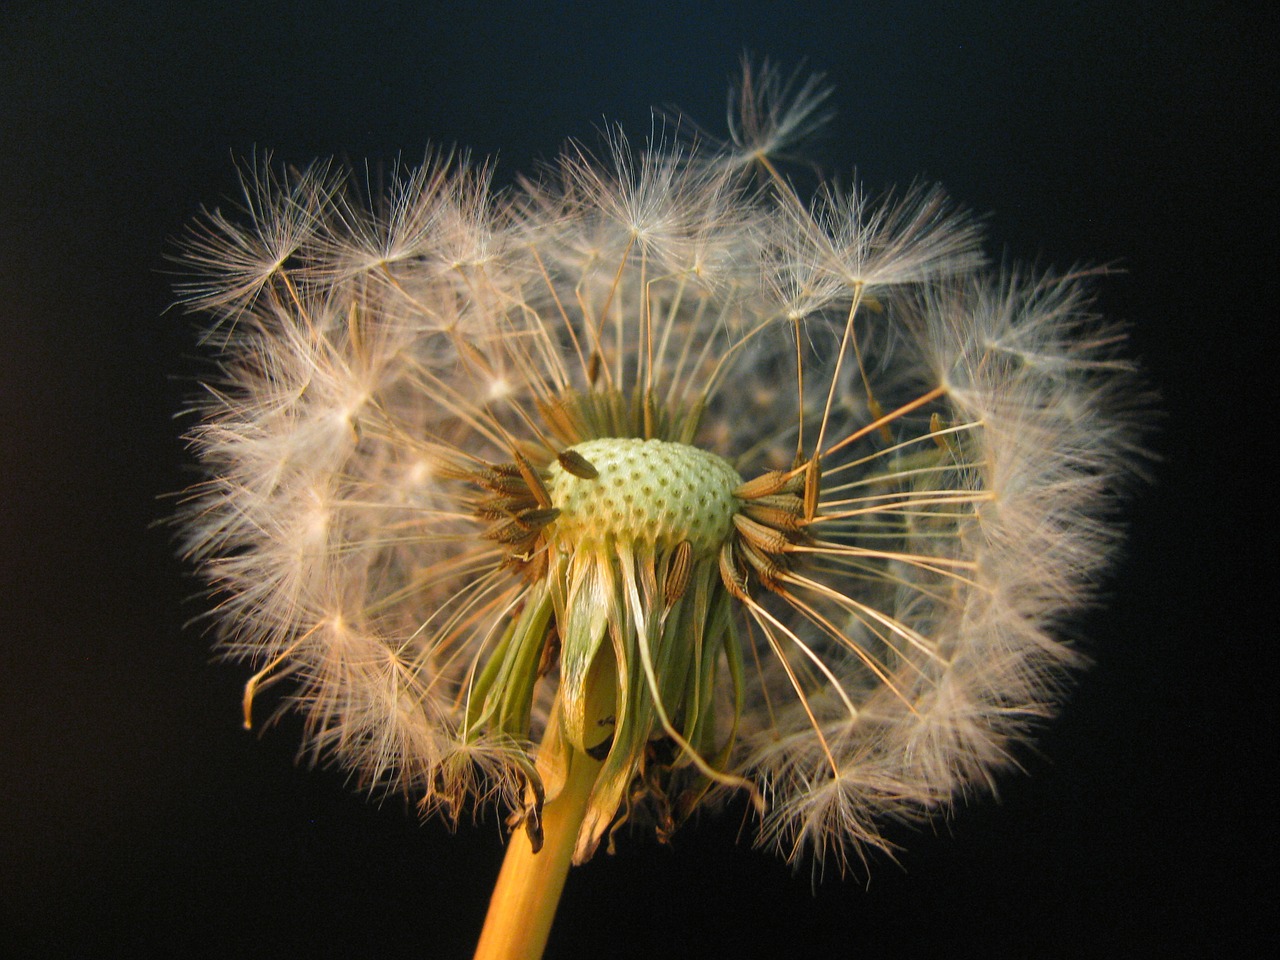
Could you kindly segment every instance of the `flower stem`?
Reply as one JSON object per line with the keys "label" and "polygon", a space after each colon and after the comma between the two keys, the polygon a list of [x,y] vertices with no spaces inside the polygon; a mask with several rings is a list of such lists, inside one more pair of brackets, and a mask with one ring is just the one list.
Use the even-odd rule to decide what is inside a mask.
{"label": "flower stem", "polygon": [[474,960],[538,960],[543,953],[571,862],[580,827],[587,809],[589,796],[601,764],[585,754],[572,750],[568,774],[562,790],[544,806],[542,813],[543,847],[535,854],[526,831],[518,830],[513,833],[493,894]]}

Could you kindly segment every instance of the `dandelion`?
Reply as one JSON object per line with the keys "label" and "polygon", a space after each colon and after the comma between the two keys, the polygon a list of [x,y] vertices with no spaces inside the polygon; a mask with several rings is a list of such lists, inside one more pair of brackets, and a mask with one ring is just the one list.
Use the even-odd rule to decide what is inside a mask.
{"label": "dandelion", "polygon": [[746,77],[724,145],[656,136],[639,151],[615,131],[601,161],[576,144],[537,179],[495,191],[488,168],[444,154],[396,177],[387,196],[369,198],[326,165],[276,174],[267,161],[245,172],[243,216],[207,213],[185,243],[186,301],[211,318],[206,339],[219,354],[190,437],[208,471],[183,510],[186,549],[213,586],[221,648],[257,668],[244,692],[247,726],[259,692],[285,680],[306,721],[308,757],[338,761],[369,790],[399,789],[449,820],[492,805],[506,814],[513,833],[478,956],[539,956],[567,870],[635,826],[665,838],[698,810],[740,793],[759,811],[759,842],[822,868],[886,846],[878,822],[923,817],[990,781],[1037,722],[1051,713],[1080,655],[1058,638],[1066,617],[1090,600],[1119,535],[1112,514],[1136,458],[1140,392],[1115,330],[1092,316],[1085,277],[986,267],[977,224],[932,188],[878,202],[828,186],[806,205],[773,164],[823,117],[820,83],[784,83],[770,71]]}

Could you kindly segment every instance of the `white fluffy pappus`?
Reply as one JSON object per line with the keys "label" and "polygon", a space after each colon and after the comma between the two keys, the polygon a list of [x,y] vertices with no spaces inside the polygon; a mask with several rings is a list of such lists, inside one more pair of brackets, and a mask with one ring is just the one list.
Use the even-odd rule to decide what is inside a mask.
{"label": "white fluffy pappus", "polygon": [[581,863],[625,822],[648,822],[664,837],[706,801],[742,789],[761,811],[761,842],[837,861],[882,844],[879,821],[924,816],[968,790],[987,787],[1036,723],[1052,713],[1080,656],[1061,637],[1072,614],[1091,601],[1120,538],[1115,509],[1140,462],[1144,390],[1115,329],[1092,316],[1085,277],[986,266],[977,225],[933,188],[877,202],[826,186],[806,205],[773,164],[820,120],[825,89],[762,72],[743,84],[726,145],[654,140],[638,151],[615,132],[602,160],[571,144],[556,166],[513,190],[494,190],[489,169],[443,154],[393,176],[387,196],[365,199],[327,164],[277,174],[267,161],[244,172],[242,211],[206,213],[183,243],[184,300],[210,319],[205,341],[217,356],[190,437],[208,478],[190,491],[181,515],[186,551],[211,584],[221,649],[255,665],[245,699],[282,680],[307,721],[309,755],[337,759],[371,788],[397,787],[448,817],[493,800],[533,836],[575,762],[597,765],[574,856]]}

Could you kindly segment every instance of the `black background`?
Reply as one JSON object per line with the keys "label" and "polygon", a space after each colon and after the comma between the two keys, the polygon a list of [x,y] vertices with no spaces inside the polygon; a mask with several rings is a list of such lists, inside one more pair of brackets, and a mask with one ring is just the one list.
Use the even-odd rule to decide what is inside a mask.
{"label": "black background", "polygon": [[1108,610],[1087,620],[1095,664],[1061,718],[1023,759],[1030,775],[1002,778],[1000,799],[973,802],[948,825],[894,834],[906,852],[815,890],[776,858],[736,842],[741,808],[680,834],[668,848],[636,840],[572,873],[547,957],[1046,957],[1236,955],[1262,937],[1262,905],[1277,901],[1272,801],[1274,614],[1258,625],[1277,551],[1263,462],[1275,447],[1276,213],[1272,198],[1275,77],[1259,63],[1274,27],[1229,4],[1112,2],[514,4],[9,2],[0,16],[0,930],[23,957],[468,957],[501,856],[501,828],[493,817],[457,833],[349,792],[339,774],[296,767],[297,729],[287,723],[258,738],[239,729],[240,668],[211,662],[190,574],[173,555],[164,497],[194,479],[174,418],[200,367],[191,321],[174,309],[162,252],[199,207],[235,192],[232,158],[271,148],[280,161],[420,159],[429,141],[499,156],[500,182],[610,119],[642,137],[653,105],[677,105],[713,130],[723,130],[724,91],[743,50],[826,72],[840,116],[811,154],[826,172],[859,175],[873,191],[917,178],[940,181],[972,210],[989,211],[993,251],[1047,264],[1120,263],[1127,271],[1104,282],[1102,308],[1132,323],[1134,346],[1164,396],[1158,483],[1135,504],[1133,538]]}

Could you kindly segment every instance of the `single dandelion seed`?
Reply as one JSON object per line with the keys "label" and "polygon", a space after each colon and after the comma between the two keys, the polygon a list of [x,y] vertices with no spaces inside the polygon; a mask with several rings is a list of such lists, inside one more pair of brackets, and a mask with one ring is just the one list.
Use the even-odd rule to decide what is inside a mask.
{"label": "single dandelion seed", "polygon": [[1065,617],[1089,601],[1119,538],[1113,511],[1142,454],[1138,441],[1145,399],[1116,331],[1092,316],[1085,278],[985,267],[976,224],[933,188],[878,203],[826,186],[806,205],[771,161],[820,120],[825,88],[748,70],[723,147],[656,140],[637,153],[616,133],[602,162],[574,144],[541,179],[496,193],[488,169],[445,154],[396,177],[386,199],[361,200],[328,165],[276,174],[267,160],[245,172],[241,214],[206,213],[184,248],[189,303],[212,317],[207,340],[220,352],[190,437],[208,472],[182,511],[187,550],[220,597],[214,614],[224,650],[257,668],[245,689],[246,725],[263,690],[285,680],[307,723],[307,756],[348,766],[369,790],[397,788],[449,819],[486,806],[504,810],[513,833],[477,956],[539,956],[566,873],[635,824],[665,839],[699,809],[740,793],[759,811],[759,842],[822,869],[886,846],[878,822],[923,817],[992,779],[1035,723],[1052,712],[1079,654],[1056,637]]}

